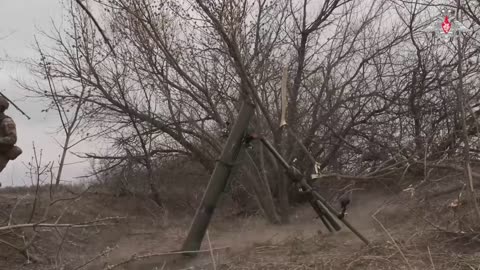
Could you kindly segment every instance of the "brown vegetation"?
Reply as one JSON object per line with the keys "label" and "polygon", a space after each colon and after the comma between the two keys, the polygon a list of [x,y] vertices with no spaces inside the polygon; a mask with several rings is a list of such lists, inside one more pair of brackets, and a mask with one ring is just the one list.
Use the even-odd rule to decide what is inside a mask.
{"label": "brown vegetation", "polygon": [[[102,20],[96,20],[85,4],[66,6],[68,27],[41,33],[55,45],[50,49],[36,42],[39,59],[30,59],[29,68],[40,80],[34,84],[22,83],[23,88],[50,102],[49,110],[58,111],[64,140],[59,166],[53,170],[53,163],[42,164],[36,151],[31,163],[32,187],[24,197],[7,188],[0,192],[0,243],[6,263],[13,266],[26,260],[35,262],[25,268],[68,269],[184,269],[190,266],[207,269],[478,269],[480,210],[476,190],[479,184],[479,126],[478,49],[479,5],[437,6],[463,13],[470,21],[469,30],[449,42],[443,43],[421,30],[431,23],[427,1],[357,1],[353,0],[297,1],[230,0],[224,1],[111,0],[97,2]],[[217,161],[228,136],[243,137],[243,132],[230,132],[243,102],[252,103],[256,109],[248,130],[271,142],[283,158],[336,207],[341,193],[352,192],[352,208],[347,210],[347,218],[373,242],[366,247],[348,231],[328,235],[303,203],[306,199],[265,145],[256,141],[246,142],[236,161]],[[200,252],[196,259],[184,259],[178,251],[213,170],[217,163],[234,169]],[[74,153],[92,161],[92,171],[87,188],[62,186],[62,172],[67,156],[81,141],[100,140],[106,147],[95,153]],[[288,109],[281,101],[281,89],[288,94]],[[287,122],[280,126],[283,107]]]}
{"label": "brown vegetation", "polygon": [[[480,263],[478,259],[480,244],[477,223],[472,222],[473,208],[456,201],[464,190],[445,192],[459,177],[458,172],[448,169],[437,169],[426,183],[407,174],[406,183],[414,188],[401,191],[389,184],[380,189],[378,183],[364,182],[353,194],[353,206],[347,210],[347,219],[364,233],[372,243],[367,247],[344,227],[339,233],[330,234],[316,218],[313,210],[303,204],[291,209],[291,222],[287,225],[271,225],[259,215],[238,216],[235,212],[242,208],[232,199],[233,188],[225,194],[197,258],[184,257],[178,252],[185,237],[194,212],[183,200],[193,197],[199,191],[182,189],[183,195],[167,189],[161,193],[168,205],[161,209],[148,197],[137,194],[122,194],[110,191],[113,184],[107,186],[96,183],[86,186],[61,186],[57,189],[58,203],[51,206],[48,186],[41,187],[37,192],[35,188],[5,188],[0,191],[0,206],[2,210],[0,233],[1,265],[11,269],[153,269],[186,269],[191,266],[202,269],[223,269],[457,269],[475,269]],[[336,187],[317,186],[335,207],[339,207],[335,197]],[[24,225],[30,217],[34,200],[38,205],[32,223],[37,225],[41,219],[46,226]],[[27,256],[15,247],[23,247],[28,239],[33,239],[27,249]],[[179,180],[171,187],[191,181],[187,176],[180,178],[175,175]],[[179,170],[178,174],[185,174],[185,170]],[[200,202],[198,197],[193,203]]]}

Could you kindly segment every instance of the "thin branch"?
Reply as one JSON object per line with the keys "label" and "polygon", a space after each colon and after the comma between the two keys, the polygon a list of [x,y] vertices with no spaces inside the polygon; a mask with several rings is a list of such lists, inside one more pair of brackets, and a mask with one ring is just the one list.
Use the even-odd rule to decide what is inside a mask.
{"label": "thin branch", "polygon": [[98,226],[107,226],[112,224],[106,224],[101,222],[110,221],[115,221],[121,219],[126,219],[123,217],[110,217],[108,218],[99,219],[87,222],[74,224],[69,224],[65,223],[65,224],[42,223],[32,223],[12,225],[4,226],[0,227],[0,232],[5,231],[26,228],[45,227],[48,228],[58,228],[62,227],[69,228],[84,228]]}
{"label": "thin branch", "polygon": [[224,246],[226,247],[210,248],[205,250],[185,251],[176,251],[161,253],[154,253],[143,255],[139,255],[135,254],[129,259],[114,265],[109,265],[103,269],[106,270],[111,270],[134,261],[156,257],[187,254],[197,253],[211,253],[212,251],[229,249],[230,247],[228,246]]}
{"label": "thin branch", "polygon": [[102,36],[104,40],[107,44],[115,57],[117,56],[114,49],[109,40],[105,34],[103,30],[96,19],[93,15],[88,9],[81,1],[82,0],[75,0],[76,2],[87,14],[94,23],[97,28]]}

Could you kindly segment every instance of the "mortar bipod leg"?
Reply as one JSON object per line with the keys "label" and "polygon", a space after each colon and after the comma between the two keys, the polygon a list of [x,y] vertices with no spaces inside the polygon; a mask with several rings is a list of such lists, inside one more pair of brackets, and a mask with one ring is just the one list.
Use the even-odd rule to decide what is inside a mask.
{"label": "mortar bipod leg", "polygon": [[300,184],[305,183],[307,183],[303,180],[298,183],[300,186],[299,190],[304,193],[308,193],[309,202],[319,217],[325,225],[329,230],[330,232],[334,232],[331,229],[332,226],[335,231],[340,231],[341,227],[338,223],[332,216],[328,209],[324,206],[322,202],[315,197],[313,193],[313,188],[312,188],[307,184],[305,187]]}
{"label": "mortar bipod leg", "polygon": [[[313,196],[334,215],[338,218],[340,215],[333,207],[329,205],[327,201],[316,191],[314,190],[304,181],[304,185],[306,185],[311,191]],[[366,244],[368,245],[369,241],[354,227],[346,220],[343,217],[338,219],[356,235]]]}
{"label": "mortar bipod leg", "polygon": [[318,217],[322,222],[331,234],[332,233],[334,232],[332,226],[329,222],[325,215],[326,214],[322,209],[317,203],[317,201],[314,197],[311,192],[306,192],[305,189],[300,186],[299,188],[299,192],[305,194],[311,206],[316,213]]}
{"label": "mortar bipod leg", "polygon": [[[339,213],[331,206],[329,205],[327,201],[306,182],[305,179],[302,179],[302,175],[285,160],[275,148],[274,146],[269,143],[266,139],[261,137],[260,140],[276,159],[285,170],[287,174],[292,180],[293,182],[300,183],[302,187],[307,192],[311,192],[314,197],[319,200],[319,204],[325,207],[329,212],[338,217]],[[369,241],[358,231],[347,221],[343,217],[339,220],[346,225],[350,230],[366,244],[368,245]]]}
{"label": "mortar bipod leg", "polygon": [[336,231],[340,231],[341,229],[341,227],[326,208],[319,200],[315,199],[314,204],[319,208],[322,214],[322,215],[333,228]]}
{"label": "mortar bipod leg", "polygon": [[326,218],[324,218],[326,217],[322,215],[318,217],[320,218],[320,219],[324,225],[328,230],[331,233],[335,232],[334,231],[330,224],[328,222]]}
{"label": "mortar bipod leg", "polygon": [[332,226],[330,225],[323,212],[318,206],[316,202],[317,201],[312,199],[308,201],[312,207],[317,214],[317,215],[329,232],[332,233],[334,232]]}

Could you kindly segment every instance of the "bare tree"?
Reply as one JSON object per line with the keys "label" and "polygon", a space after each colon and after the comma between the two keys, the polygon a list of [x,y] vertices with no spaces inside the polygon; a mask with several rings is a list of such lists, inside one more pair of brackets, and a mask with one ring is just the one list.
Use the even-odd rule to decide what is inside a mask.
{"label": "bare tree", "polygon": [[[146,169],[151,187],[156,185],[151,172],[158,159],[173,153],[187,155],[201,163],[210,172],[222,146],[221,131],[234,121],[241,100],[250,99],[255,103],[257,111],[252,126],[257,132],[271,139],[288,161],[297,160],[297,166],[308,174],[312,169],[312,160],[317,160],[322,170],[341,174],[366,175],[376,172],[390,160],[394,163],[423,158],[435,160],[459,145],[458,135],[461,130],[455,111],[454,94],[446,88],[459,78],[443,76],[456,68],[457,60],[449,56],[449,49],[439,52],[433,38],[420,31],[426,23],[426,6],[419,1],[410,3],[393,1],[324,1],[320,3],[286,0],[272,2],[262,1],[198,1],[185,2],[142,0],[117,0],[99,4],[105,9],[105,31],[116,54],[98,36],[98,29],[81,10],[74,10],[72,19],[77,26],[63,33],[57,29],[51,34],[45,34],[58,46],[53,51],[41,49],[49,63],[49,77],[58,82],[68,82],[68,89],[58,89],[55,97],[73,103],[83,100],[82,114],[89,127],[101,132],[92,132],[112,146],[108,153],[94,153],[91,157],[122,161],[134,156]],[[248,176],[259,203],[271,221],[275,221],[278,213],[287,222],[291,184],[282,175],[272,158],[253,149],[251,155],[257,166]],[[286,82],[289,91],[288,126],[297,134],[305,149],[299,145],[292,134],[283,135],[280,128],[280,91],[282,71],[286,65],[290,79]],[[471,46],[465,49],[464,59],[472,59],[478,50]],[[471,65],[463,76],[473,76],[478,70],[478,65]],[[467,116],[469,131],[473,132],[473,118]],[[479,92],[468,86],[473,98]],[[44,77],[47,70],[43,69],[38,74]],[[88,89],[81,100],[82,89]]]}

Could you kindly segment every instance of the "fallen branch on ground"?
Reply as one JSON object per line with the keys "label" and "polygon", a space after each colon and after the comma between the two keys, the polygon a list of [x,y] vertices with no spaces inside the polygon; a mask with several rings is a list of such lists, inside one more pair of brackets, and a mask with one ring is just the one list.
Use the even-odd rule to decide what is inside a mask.
{"label": "fallen branch on ground", "polygon": [[[428,161],[425,165],[425,162],[419,161],[415,161],[415,164],[419,164],[420,165],[429,167],[433,168],[437,168],[450,169],[463,173],[465,169],[462,166],[449,164],[441,163],[442,164],[428,163]],[[480,173],[474,172],[472,170],[472,176],[478,178],[480,178]]]}
{"label": "fallen branch on ground", "polygon": [[377,213],[381,211],[383,207],[379,209],[371,216],[379,225],[386,234],[392,242],[410,270],[414,270],[413,269],[410,263],[404,253],[400,247],[397,242],[390,233],[385,227],[376,217]]}
{"label": "fallen branch on ground", "polygon": [[[363,175],[354,176],[354,175],[330,174],[324,174],[319,176],[318,179],[332,178],[336,179],[355,180],[353,181],[371,180],[378,179],[392,175],[397,167],[403,163],[407,163],[407,161],[401,161],[387,167],[374,172]],[[448,169],[461,172],[465,171],[463,167],[458,165],[441,163],[435,163],[429,162],[425,163],[424,161],[410,161],[409,167],[413,164],[422,165],[420,166],[431,168]],[[472,176],[480,179],[480,173],[476,172],[472,172]]]}
{"label": "fallen branch on ground", "polygon": [[134,254],[130,259],[126,260],[114,265],[109,265],[103,269],[108,270],[114,269],[123,265],[139,260],[162,256],[177,255],[185,254],[198,253],[210,253],[217,250],[222,250],[230,248],[229,246],[224,246],[226,247],[210,248],[205,250],[185,251],[175,251],[160,253],[153,253],[142,255],[140,255]]}
{"label": "fallen branch on ground", "polygon": [[99,219],[87,222],[74,224],[66,224],[44,223],[31,223],[23,224],[11,225],[0,227],[0,232],[3,231],[18,229],[31,227],[32,228],[43,227],[60,228],[58,227],[77,228],[83,228],[97,226],[107,226],[112,224],[105,224],[101,222],[112,221],[121,219],[125,219],[125,217],[108,217],[110,218]]}
{"label": "fallen branch on ground", "polygon": [[[416,164],[432,168],[447,169],[448,169],[456,171],[460,173],[464,173],[464,169],[463,166],[456,165],[452,164],[438,163],[431,163],[419,161],[415,161],[414,164]],[[460,183],[452,187],[450,187],[444,190],[437,191],[433,191],[426,194],[425,199],[429,199],[448,194],[458,191],[466,187],[466,183]],[[480,173],[471,171],[473,172],[471,172],[472,177],[479,179],[480,179]],[[476,188],[480,187],[480,183],[473,183],[474,188]]]}
{"label": "fallen branch on ground", "polygon": [[375,180],[383,178],[394,175],[396,171],[397,171],[404,168],[398,167],[399,166],[407,162],[408,161],[398,161],[400,162],[395,162],[395,163],[369,173],[361,175],[350,175],[334,174],[323,174],[319,175],[318,179],[332,178],[337,179],[341,179],[358,181],[367,180]]}
{"label": "fallen branch on ground", "polygon": [[103,252],[94,257],[90,259],[84,263],[72,269],[74,270],[78,270],[83,268],[87,266],[98,259],[105,256],[113,251],[116,248],[112,248],[108,247]]}
{"label": "fallen branch on ground", "polygon": [[35,255],[28,252],[27,249],[22,247],[23,248],[18,247],[13,244],[8,242],[1,239],[0,240],[0,244],[3,244],[15,250],[20,254],[26,259],[29,261],[36,263],[38,262],[42,262],[43,260],[39,257]]}
{"label": "fallen branch on ground", "polygon": [[[449,194],[455,192],[459,191],[466,187],[466,184],[461,184],[461,183],[459,184],[454,186],[443,190],[438,191],[434,191],[430,192],[425,195],[425,199],[432,199],[440,196]],[[479,188],[480,187],[480,183],[477,183],[473,185],[475,188]]]}

